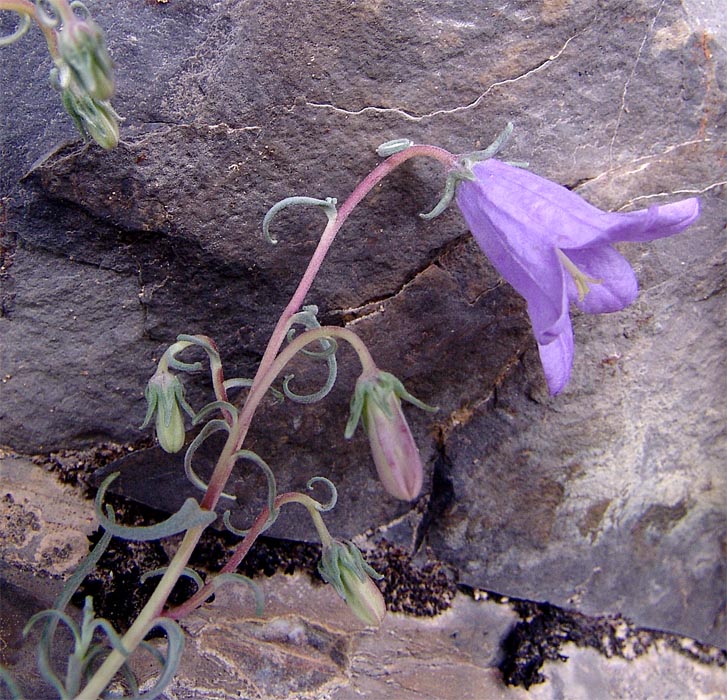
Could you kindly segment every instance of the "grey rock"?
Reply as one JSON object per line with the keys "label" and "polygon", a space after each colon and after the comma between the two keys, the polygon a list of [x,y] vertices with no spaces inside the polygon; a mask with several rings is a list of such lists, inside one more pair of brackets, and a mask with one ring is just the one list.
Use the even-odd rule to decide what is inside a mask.
{"label": "grey rock", "polygon": [[[290,211],[275,222],[280,244],[273,249],[259,236],[260,219],[271,204],[289,194],[344,197],[377,162],[374,147],[400,135],[462,151],[486,145],[510,118],[518,128],[505,157],[529,161],[533,170],[577,189],[597,205],[615,210],[700,193],[705,207],[701,221],[681,237],[627,249],[643,287],[637,304],[613,317],[576,317],[577,357],[573,380],[562,397],[547,398],[522,302],[481,257],[454,209],[428,225],[415,216],[438,200],[442,174],[428,163],[413,163],[375,191],[347,223],[307,301],[322,308],[321,321],[348,324],[368,341],[380,366],[397,374],[413,393],[441,408],[436,418],[409,412],[433,485],[423,521],[430,546],[470,584],[594,612],[622,612],[636,621],[724,645],[725,440],[725,44],[710,5],[672,1],[472,4],[430,1],[413,3],[257,3],[144,4],[125,2],[91,8],[107,32],[120,79],[116,107],[125,118],[121,146],[110,153],[78,143],[45,79],[48,61],[37,35],[3,51],[2,195],[4,224],[0,301],[0,442],[30,452],[102,441],[137,442],[144,412],[143,387],[164,347],[179,333],[204,333],[216,338],[230,375],[251,376],[276,318],[296,284],[323,226],[321,212]],[[357,368],[353,356],[342,354],[340,382],[326,403],[312,407],[266,406],[249,444],[274,465],[283,488],[299,487],[315,473],[330,476],[341,489],[334,529],[348,535],[395,521],[409,508],[381,495],[361,433],[347,444],[340,437]],[[154,452],[137,453],[126,466],[146,475],[167,468]],[[199,407],[208,390],[203,379],[190,385],[190,398]],[[315,386],[320,376],[302,367],[295,371],[301,386]],[[310,530],[296,524],[288,534],[309,538]],[[166,505],[182,490],[180,474]]]}
{"label": "grey rock", "polygon": [[[431,618],[388,613],[379,629],[366,628],[352,614],[333,590],[302,573],[291,576],[279,574],[256,579],[266,596],[263,616],[256,616],[249,588],[233,584],[221,587],[212,601],[183,620],[186,637],[185,652],[177,674],[163,695],[167,700],[236,698],[296,700],[302,696],[318,700],[368,698],[398,700],[467,698],[556,700],[564,697],[578,699],[655,698],[722,698],[725,681],[724,652],[702,647],[691,640],[631,629],[622,621],[585,621],[600,633],[593,638],[581,636],[581,642],[595,644],[602,653],[568,644],[560,649],[564,658],[546,664],[543,670],[548,682],[526,688],[505,686],[499,669],[503,656],[503,640],[519,620],[514,606],[474,590],[472,597],[458,593],[444,612]],[[23,641],[22,630],[31,615],[52,604],[66,576],[86,551],[86,537],[94,527],[92,502],[71,486],[60,484],[55,474],[19,456],[0,452],[0,488],[5,495],[0,500],[0,521],[3,525],[3,557],[0,563],[0,662],[9,670],[28,698],[53,700],[58,694],[38,680],[35,638]],[[142,683],[156,677],[156,667],[144,653],[131,655],[132,667]],[[59,633],[53,656],[54,668],[63,670],[71,641]],[[0,698],[10,697],[4,687],[0,687]]]}

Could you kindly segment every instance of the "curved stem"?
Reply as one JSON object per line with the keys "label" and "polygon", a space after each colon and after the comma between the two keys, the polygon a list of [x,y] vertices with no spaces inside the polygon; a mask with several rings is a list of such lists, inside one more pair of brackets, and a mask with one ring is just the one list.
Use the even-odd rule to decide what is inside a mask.
{"label": "curved stem", "polygon": [[[290,319],[300,308],[336,235],[352,211],[379,182],[407,160],[419,156],[430,157],[440,161],[449,169],[456,167],[456,157],[444,149],[425,145],[415,145],[388,158],[367,175],[357,186],[338,211],[337,216],[329,221],[297,289],[275,327],[236,425],[230,434],[218,459],[206,493],[200,505],[203,509],[214,510],[236,461],[235,455],[241,448],[257,406],[267,390],[272,372],[278,365],[276,357],[285,339]],[[182,574],[203,531],[199,526],[188,531],[152,596],[122,639],[123,647],[131,653],[145,637],[158,617],[176,581]],[[96,700],[126,659],[115,649],[107,658],[75,700]],[[305,333],[291,343],[281,355],[306,336],[317,339]],[[332,330],[323,328],[308,333],[327,332],[330,337]],[[345,329],[335,328],[337,334],[344,332],[355,335]],[[260,514],[264,522],[268,519]]]}
{"label": "curved stem", "polygon": [[294,338],[286,348],[277,356],[267,372],[259,380],[259,393],[264,395],[274,380],[282,371],[287,364],[306,346],[321,339],[330,338],[338,338],[349,343],[357,354],[364,374],[368,374],[376,371],[376,365],[366,345],[358,335],[349,329],[336,326],[323,326],[305,332]]}
{"label": "curved stem", "polygon": [[54,60],[59,57],[57,46],[57,40],[55,32],[53,28],[47,26],[39,20],[35,4],[29,0],[0,0],[0,11],[6,10],[31,17],[43,33],[48,46],[49,52]]}
{"label": "curved stem", "polygon": [[[275,379],[298,352],[307,345],[323,338],[339,338],[349,343],[356,352],[362,365],[362,374],[369,375],[376,373],[377,368],[366,346],[358,335],[348,329],[334,326],[324,326],[306,332],[295,338],[272,362],[264,374],[257,373],[251,390],[240,414],[237,424],[233,426],[226,447],[234,441],[234,445],[240,445],[231,450],[233,454],[240,448],[257,407]],[[223,471],[219,468],[223,463],[221,457],[208,483],[208,488],[200,507],[211,510],[215,507],[229,477],[234,461],[234,456],[232,461],[223,464],[229,464],[229,471]],[[246,423],[245,431],[240,438],[239,426],[244,419]]]}
{"label": "curved stem", "polygon": [[[253,384],[238,418],[238,423],[230,438],[235,438],[235,447],[231,453],[240,449],[249,429],[253,414],[268,386],[262,387],[264,378],[284,342],[290,319],[302,306],[306,296],[337,234],[353,210],[378,183],[409,159],[420,156],[434,158],[450,169],[457,166],[457,157],[444,149],[428,145],[414,145],[392,156],[380,164],[363,179],[339,208],[335,217],[329,220],[297,289],[277,322],[254,379]],[[202,507],[214,509],[234,465],[234,461],[226,463],[218,461],[209,483],[210,487],[201,503]]]}
{"label": "curved stem", "polygon": [[[317,532],[323,546],[330,546],[333,540],[321,515],[318,502],[309,496],[298,492],[288,492],[275,498],[275,510],[288,503],[299,503],[307,509],[312,519]],[[270,514],[269,509],[266,505],[258,516],[245,537],[235,550],[233,554],[218,574],[233,573],[241,563],[252,547],[257,539],[264,530]],[[181,619],[204,603],[215,591],[214,583],[207,583],[185,602],[171,610],[166,612],[162,615],[177,620]]]}
{"label": "curved stem", "polygon": [[298,503],[304,506],[308,511],[312,519],[323,548],[330,546],[333,540],[327,527],[324,522],[319,509],[320,504],[314,499],[304,494],[297,492],[290,492],[279,496],[276,500],[276,508],[288,503]]}

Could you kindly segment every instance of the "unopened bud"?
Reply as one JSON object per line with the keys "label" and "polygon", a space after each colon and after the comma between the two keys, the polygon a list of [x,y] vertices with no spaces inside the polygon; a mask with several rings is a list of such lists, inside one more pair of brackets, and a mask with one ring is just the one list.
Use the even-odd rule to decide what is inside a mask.
{"label": "unopened bud", "polygon": [[387,492],[400,500],[411,501],[419,495],[423,480],[423,466],[419,452],[408,424],[402,410],[400,397],[426,410],[436,410],[413,397],[395,376],[379,370],[374,376],[363,376],[359,378],[351,404],[351,412],[345,433],[346,437],[351,437],[361,416],[369,439],[372,454],[379,478]]}
{"label": "unopened bud", "polygon": [[108,53],[103,33],[99,25],[90,18],[84,19],[73,16],[74,20],[69,20],[58,33],[58,49],[61,62],[67,66],[69,80],[75,80],[84,93],[97,100],[109,100],[114,92],[113,65]]}
{"label": "unopened bud", "polygon": [[118,115],[108,102],[100,101],[86,95],[80,95],[71,88],[62,89],[61,97],[66,110],[74,120],[79,131],[85,136],[91,138],[104,148],[108,150],[118,145],[119,136]]}
{"label": "unopened bud", "polygon": [[182,408],[191,415],[192,411],[184,398],[183,386],[177,376],[172,374],[167,370],[158,370],[148,382],[145,392],[145,396],[148,406],[142,428],[146,427],[155,416],[155,430],[160,445],[166,452],[175,453],[183,448],[185,440],[185,429]]}
{"label": "unopened bud", "polygon": [[383,577],[366,563],[357,547],[353,543],[334,540],[325,546],[318,567],[319,572],[325,581],[331,584],[352,611],[361,621],[370,626],[378,626],[385,616],[386,608],[382,594],[372,579],[379,579]]}

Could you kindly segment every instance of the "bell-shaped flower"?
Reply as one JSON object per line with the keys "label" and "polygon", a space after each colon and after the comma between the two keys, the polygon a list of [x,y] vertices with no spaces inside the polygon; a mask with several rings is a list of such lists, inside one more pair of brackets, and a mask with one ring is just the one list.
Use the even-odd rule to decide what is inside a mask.
{"label": "bell-shaped flower", "polygon": [[379,626],[386,612],[385,602],[380,591],[372,579],[384,578],[366,563],[357,547],[352,543],[333,540],[324,546],[318,569],[323,579],[332,585],[351,610],[361,621],[370,626]]}
{"label": "bell-shaped flower", "polygon": [[401,398],[425,410],[436,411],[408,393],[403,385],[394,375],[377,369],[373,374],[366,373],[359,377],[351,403],[350,416],[345,431],[346,439],[352,436],[361,416],[369,440],[372,454],[379,478],[387,492],[400,500],[411,501],[419,495],[423,481],[423,466],[419,452],[401,407]]}
{"label": "bell-shaped flower", "polygon": [[564,388],[570,378],[574,349],[573,332],[569,312],[570,301],[586,313],[604,313],[622,309],[635,300],[638,282],[629,263],[611,244],[622,241],[647,241],[679,233],[696,220],[700,210],[699,199],[692,198],[628,213],[613,213],[600,210],[566,188],[518,167],[491,158],[471,165],[471,179],[461,179],[456,192],[456,201],[476,241],[502,276],[525,298],[550,394],[556,394]]}

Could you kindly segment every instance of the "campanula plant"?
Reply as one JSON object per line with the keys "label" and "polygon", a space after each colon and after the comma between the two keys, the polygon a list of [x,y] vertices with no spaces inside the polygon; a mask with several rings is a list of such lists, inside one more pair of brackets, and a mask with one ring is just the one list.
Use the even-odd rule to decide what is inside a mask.
{"label": "campanula plant", "polygon": [[[679,233],[697,219],[700,203],[694,198],[623,214],[600,211],[572,192],[518,166],[493,159],[510,134],[511,126],[486,150],[457,155],[435,146],[417,145],[402,139],[386,143],[377,151],[385,159],[364,178],[339,208],[336,198],[289,197],[271,207],[263,222],[263,232],[271,243],[276,243],[269,230],[278,212],[290,206],[318,206],[328,219],[318,244],[294,294],[280,316],[253,378],[225,378],[221,356],[211,338],[200,335],[181,335],[165,350],[147,388],[148,409],[144,424],[154,424],[159,444],[170,453],[186,449],[182,467],[190,482],[203,493],[199,501],[189,497],[181,509],[160,524],[129,528],[116,523],[112,509],[102,501],[114,474],[100,487],[95,506],[105,536],[65,588],[52,612],[35,617],[31,625],[44,619],[41,671],[64,699],[93,700],[103,696],[118,673],[124,673],[135,697],[156,698],[173,675],[181,654],[183,635],[176,622],[206,602],[220,586],[236,581],[251,588],[258,609],[263,596],[254,583],[235,572],[258,537],[272,525],[285,507],[296,504],[307,509],[323,547],[318,571],[366,625],[379,625],[386,607],[374,580],[380,578],[353,544],[332,538],[321,515],[335,506],[337,489],[324,476],[311,477],[308,488],[323,482],[332,494],[325,504],[300,492],[278,493],[273,468],[259,455],[244,446],[251,423],[269,392],[281,399],[304,403],[324,400],[337,380],[337,346],[347,342],[356,353],[362,371],[352,394],[348,424],[338,426],[346,438],[352,438],[359,420],[363,421],[383,493],[406,502],[418,498],[423,485],[423,464],[402,407],[402,400],[422,409],[435,411],[414,397],[394,375],[378,368],[361,338],[349,328],[319,325],[316,307],[302,305],[334,239],[352,211],[384,178],[412,157],[437,159],[445,167],[445,188],[440,202],[424,218],[434,218],[455,199],[477,243],[503,277],[526,299],[549,390],[555,395],[568,383],[573,357],[573,334],[569,314],[571,301],[589,314],[619,310],[633,301],[638,290],[631,265],[611,246],[618,241],[646,241]],[[123,636],[103,620],[96,619],[89,602],[81,629],[62,610],[112,536],[145,541],[183,535],[169,566],[153,575],[161,576],[155,591]],[[249,461],[264,473],[267,483],[267,501],[247,531],[232,527],[227,503],[239,497],[225,490],[237,461]],[[87,46],[98,48],[98,33],[83,30],[66,72],[59,69],[59,84],[82,90],[89,99],[102,101],[109,93],[104,62],[88,56]],[[205,581],[186,566],[205,529],[219,519],[240,541],[220,570]],[[151,693],[138,696],[127,660],[155,627],[167,636],[167,653],[159,657],[163,668]],[[302,354],[327,365],[325,383],[315,392],[300,395],[291,388],[292,375],[284,373],[293,358]],[[210,371],[213,399],[197,410],[185,400],[183,377],[200,371],[203,363],[180,358],[190,352],[204,355]],[[64,682],[48,664],[55,627],[61,622],[71,630],[78,641]],[[226,438],[209,480],[203,480],[195,470],[196,450],[212,433],[223,433]],[[171,608],[167,598],[182,575],[195,581],[198,590],[182,604]],[[185,420],[200,431],[190,441]],[[18,698],[14,685],[0,668],[0,675]]]}

